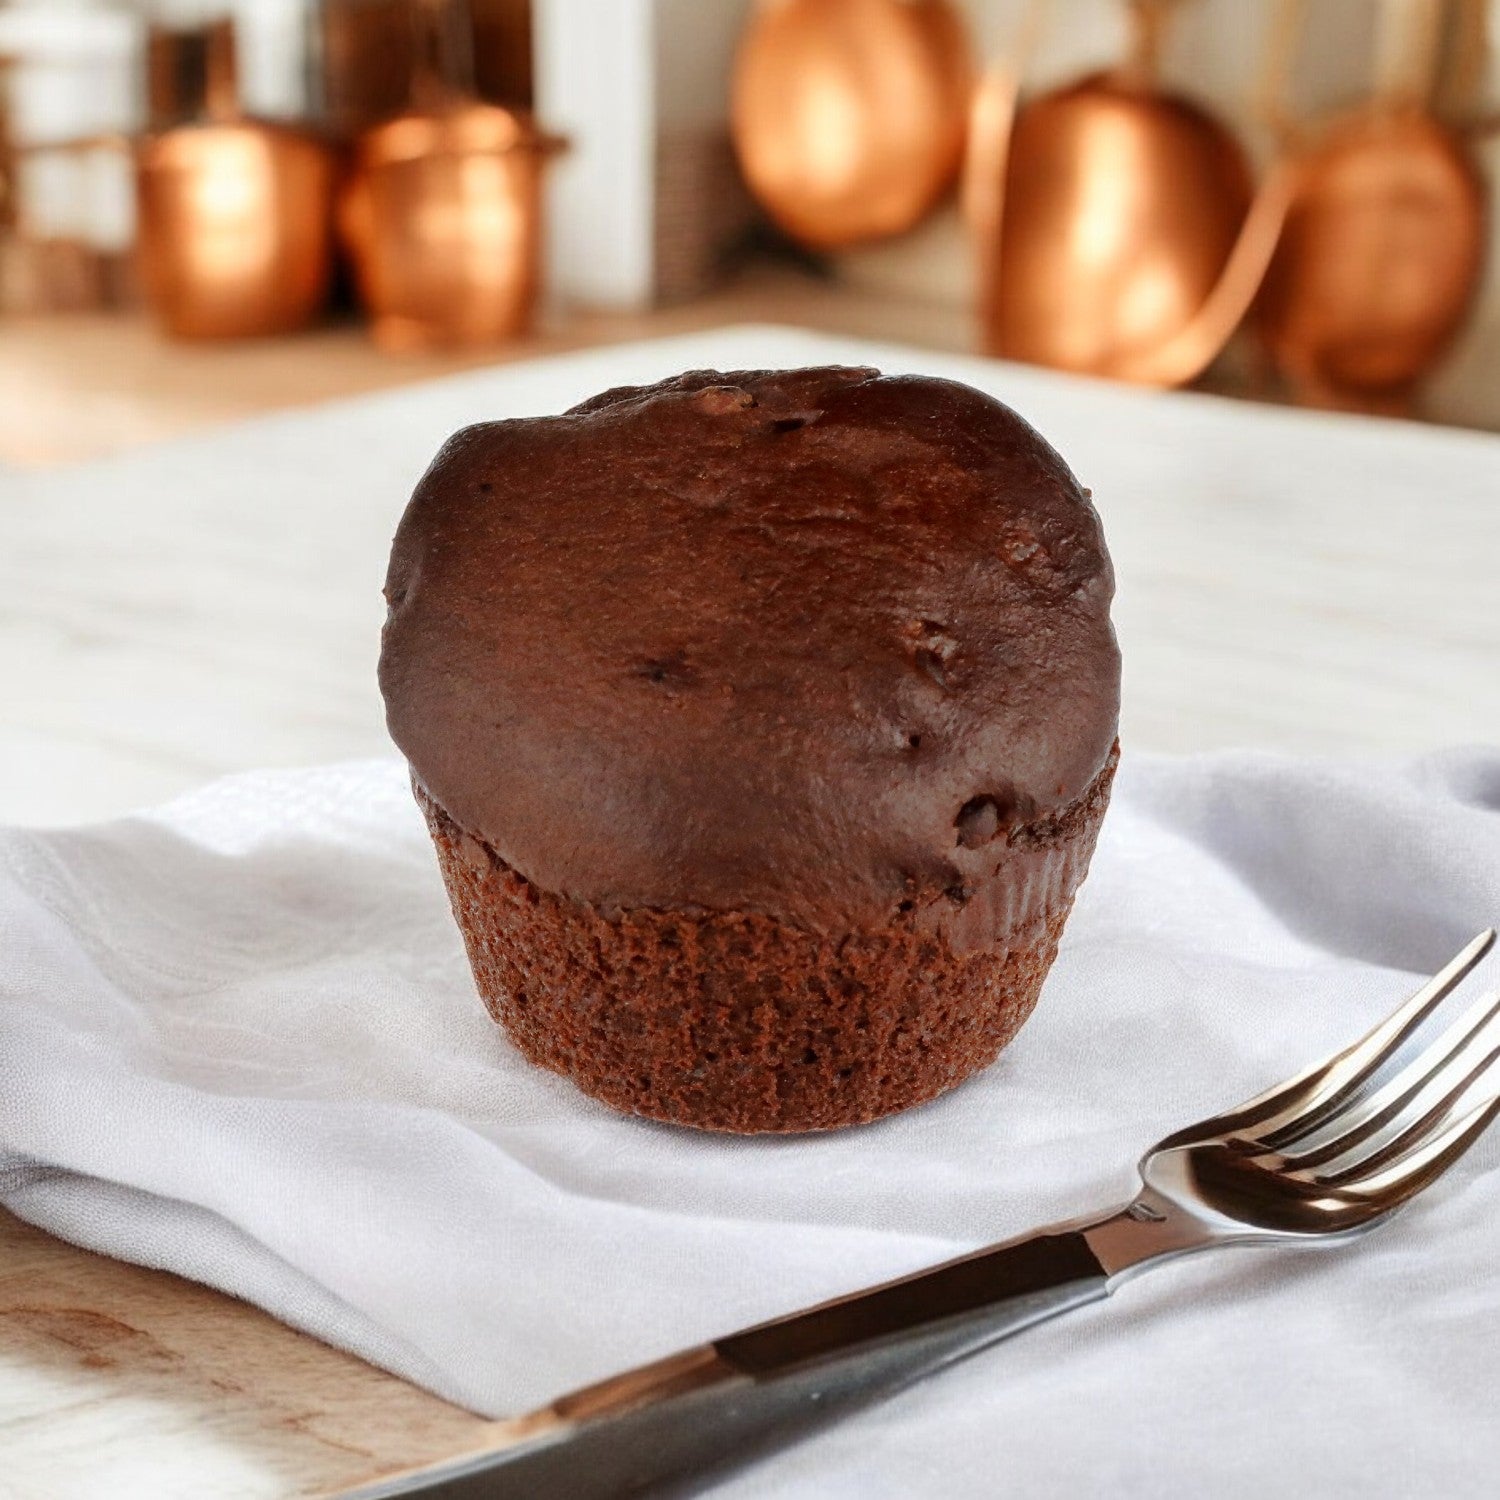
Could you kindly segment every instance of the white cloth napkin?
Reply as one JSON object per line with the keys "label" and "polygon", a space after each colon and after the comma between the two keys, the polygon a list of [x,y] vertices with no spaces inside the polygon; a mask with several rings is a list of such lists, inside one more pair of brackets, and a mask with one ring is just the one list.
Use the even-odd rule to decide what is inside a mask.
{"label": "white cloth napkin", "polygon": [[[996,1066],[937,1103],[868,1128],[804,1139],[719,1139],[618,1117],[520,1060],[480,1009],[403,767],[391,761],[232,778],[159,810],[91,829],[0,835],[0,1203],[72,1242],[207,1281],[479,1411],[510,1414],[625,1366],[1059,1218],[1123,1200],[1139,1152],[1166,1130],[1237,1100],[1361,1032],[1500,912],[1500,752],[1464,751],[1397,768],[1335,767],[1244,753],[1178,761],[1127,756],[1097,857],[1036,1015]],[[1152,1495],[1492,1495],[1500,1467],[1500,1130],[1377,1237],[1332,1253],[1220,1252],[1153,1273],[1105,1303],[1036,1330],[723,1486],[726,1497]]]}

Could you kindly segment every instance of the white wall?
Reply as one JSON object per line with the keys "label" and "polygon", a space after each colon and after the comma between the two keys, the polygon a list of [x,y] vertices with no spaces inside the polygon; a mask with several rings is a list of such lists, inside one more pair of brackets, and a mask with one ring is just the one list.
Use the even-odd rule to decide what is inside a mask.
{"label": "white wall", "polygon": [[616,308],[647,307],[657,287],[653,262],[657,134],[664,128],[706,126],[725,119],[731,58],[749,0],[535,0],[537,113],[548,127],[572,138],[572,150],[555,164],[548,200],[549,282],[553,294],[566,301]]}
{"label": "white wall", "polygon": [[551,295],[592,305],[629,308],[647,305],[653,292],[654,116],[656,105],[653,0],[534,0],[535,92],[538,115],[549,129],[571,138],[571,150],[552,164],[547,193],[547,281]]}
{"label": "white wall", "polygon": [[726,120],[733,54],[752,0],[655,0],[656,62],[659,80],[659,110],[662,123],[669,125],[706,125]]}

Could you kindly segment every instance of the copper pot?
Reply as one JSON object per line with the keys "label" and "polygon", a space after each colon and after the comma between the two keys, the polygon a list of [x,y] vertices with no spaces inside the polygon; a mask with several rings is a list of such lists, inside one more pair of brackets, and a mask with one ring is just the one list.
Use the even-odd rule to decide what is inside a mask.
{"label": "copper pot", "polygon": [[1320,127],[1303,127],[1280,110],[1271,110],[1298,168],[1297,187],[1285,230],[1256,306],[1254,322],[1264,347],[1299,400],[1396,413],[1408,409],[1417,383],[1443,355],[1464,321],[1481,283],[1487,238],[1487,193],[1471,144],[1486,122],[1474,121],[1466,130],[1439,121],[1428,108],[1439,76],[1447,11],[1441,0],[1403,0],[1381,7],[1376,19],[1373,87],[1368,102]]}
{"label": "copper pot", "polygon": [[539,131],[526,113],[480,102],[475,94],[471,20],[461,0],[417,0],[415,11],[413,109],[364,133],[357,142],[354,171],[340,202],[340,227],[377,343],[394,350],[490,343],[522,333],[533,317],[540,280],[542,171],[546,161],[563,143]]}
{"label": "copper pot", "polygon": [[296,329],[313,320],[327,302],[332,268],[331,208],[336,173],[334,156],[324,141],[260,121],[180,126],[136,143],[140,273],[148,304],[168,334],[182,338],[233,338],[269,335]]}
{"label": "copper pot", "polygon": [[1360,111],[1335,123],[1303,157],[1303,180],[1256,309],[1255,323],[1266,349],[1301,397],[1325,404],[1401,407],[1418,380],[1441,358],[1464,321],[1482,278],[1486,241],[1486,190],[1465,140],[1416,107]]}
{"label": "copper pot", "polygon": [[1153,349],[1185,327],[1208,299],[1226,265],[1252,200],[1249,162],[1228,130],[1195,105],[1102,74],[1037,99],[1021,110],[1015,124],[1005,185],[1006,206],[1001,271],[986,330],[991,349],[1005,356],[1086,372],[1109,373],[1134,354]]}
{"label": "copper pot", "polygon": [[561,143],[538,132],[523,113],[471,102],[440,112],[411,112],[367,133],[357,146],[355,170],[340,204],[340,226],[377,342],[390,349],[473,345],[505,339],[523,331],[533,318],[540,278],[541,232],[541,176],[546,159]]}
{"label": "copper pot", "polygon": [[1137,0],[1135,56],[1118,70],[1090,76],[1017,106],[1018,66],[993,68],[976,96],[964,195],[979,257],[982,338],[986,352],[1080,372],[1161,385],[1182,384],[1198,375],[1218,353],[1250,307],[1284,220],[1292,185],[1290,169],[1277,167],[1256,193],[1247,158],[1228,128],[1202,108],[1155,85],[1155,54],[1165,5]]}
{"label": "copper pot", "polygon": [[963,22],[946,0],[760,0],[744,35],[735,63],[731,123],[735,146],[749,187],[777,223],[803,244],[828,249],[900,233],[917,224],[951,184],[961,164],[972,70]]}
{"label": "copper pot", "polygon": [[333,266],[332,211],[338,161],[330,145],[310,133],[240,115],[234,98],[233,26],[221,22],[198,33],[159,34],[152,38],[152,105],[159,118],[184,120],[134,140],[138,211],[138,260],[146,301],[166,332],[180,338],[240,338],[282,333],[308,324],[326,304]]}

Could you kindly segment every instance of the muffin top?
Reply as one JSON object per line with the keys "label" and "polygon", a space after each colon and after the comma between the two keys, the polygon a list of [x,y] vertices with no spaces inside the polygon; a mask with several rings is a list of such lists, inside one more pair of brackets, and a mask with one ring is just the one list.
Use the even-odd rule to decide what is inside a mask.
{"label": "muffin top", "polygon": [[560,416],[475,424],[449,439],[417,487],[392,546],[380,672],[390,730],[421,784],[452,818],[538,887],[602,907],[761,912],[822,934],[866,929],[912,908],[957,909],[974,889],[1006,880],[1006,850],[1017,828],[1045,825],[1083,797],[1108,762],[1118,723],[1119,658],[1108,614],[1114,579],[1095,510],[1060,456],[1003,403],[955,381],[833,366],[789,371],[691,372],[656,385],[609,390]]}

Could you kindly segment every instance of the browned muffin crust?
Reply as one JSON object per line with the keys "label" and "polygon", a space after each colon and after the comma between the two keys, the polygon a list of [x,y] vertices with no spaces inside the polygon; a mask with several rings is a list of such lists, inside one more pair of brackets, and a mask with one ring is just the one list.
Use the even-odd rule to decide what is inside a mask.
{"label": "browned muffin crust", "polygon": [[566,1076],[589,1095],[630,1114],[717,1131],[744,1133],[811,1131],[864,1123],[937,1097],[995,1059],[1032,1011],[1094,844],[1116,764],[1113,754],[1083,797],[1060,815],[1014,829],[1011,838],[1050,855],[1053,874],[1044,903],[1006,940],[955,950],[914,902],[885,926],[826,938],[759,913],[687,913],[640,908],[608,915],[583,902],[542,891],[507,865],[484,841],[466,833],[417,785],[480,993],[491,1013],[530,1061]]}
{"label": "browned muffin crust", "polygon": [[[446,445],[419,486],[392,549],[381,673],[391,732],[435,803],[540,898],[579,901],[600,921],[643,922],[642,910],[745,924],[762,917],[820,973],[821,952],[896,928],[953,953],[988,951],[1057,916],[1050,849],[1013,837],[1085,801],[1103,773],[1115,738],[1120,665],[1107,613],[1114,583],[1094,510],[1062,460],[1021,418],[993,398],[951,381],[838,368],[782,372],[694,372],[656,386],[605,393],[562,417],[493,422],[464,430]],[[973,1047],[991,1052],[1005,1026],[996,1020]]]}

